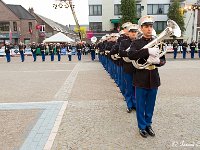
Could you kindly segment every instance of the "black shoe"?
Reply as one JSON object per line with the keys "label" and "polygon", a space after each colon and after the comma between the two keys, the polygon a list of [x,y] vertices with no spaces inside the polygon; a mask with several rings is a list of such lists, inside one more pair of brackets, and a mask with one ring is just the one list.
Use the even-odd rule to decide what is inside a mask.
{"label": "black shoe", "polygon": [[144,138],[147,138],[148,134],[145,129],[140,129],[139,131],[140,135]]}
{"label": "black shoe", "polygon": [[151,126],[147,126],[145,130],[146,130],[146,131],[149,135],[154,137],[155,135],[155,134]]}
{"label": "black shoe", "polygon": [[132,107],[132,110],[136,111],[136,107]]}
{"label": "black shoe", "polygon": [[127,113],[131,113],[132,111],[132,109],[128,108],[127,109]]}

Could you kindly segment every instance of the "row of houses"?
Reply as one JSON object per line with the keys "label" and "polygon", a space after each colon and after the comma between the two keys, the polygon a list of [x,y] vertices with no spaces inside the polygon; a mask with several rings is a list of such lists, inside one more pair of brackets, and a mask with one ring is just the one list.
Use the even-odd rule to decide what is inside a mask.
{"label": "row of houses", "polygon": [[[119,26],[119,22],[121,17],[121,11],[120,7],[121,5],[121,0],[88,0],[89,14],[89,28],[93,31],[95,36],[100,37],[105,33],[118,31]],[[158,33],[164,30],[166,26],[168,18],[167,15],[169,7],[173,0],[136,0],[137,18],[135,19],[139,19],[142,16],[149,15],[154,16],[155,20],[154,28]],[[199,1],[195,0],[180,0],[181,8],[184,9],[184,18],[186,31],[185,32],[181,38],[189,41],[193,40],[200,41],[200,15],[198,9],[190,9],[192,5],[196,4],[194,5],[200,6]],[[129,6],[127,6],[127,9],[129,9]]]}
{"label": "row of houses", "polygon": [[35,13],[33,8],[29,8],[29,10],[27,10],[20,5],[17,5],[7,4],[0,0],[0,45],[4,45],[6,41],[12,41],[13,44],[16,44],[20,42],[27,44],[31,42],[37,42],[41,43],[44,39],[49,37],[59,32],[65,33],[66,35],[75,40],[79,38],[78,34],[68,28],[68,27],[58,23],[48,18],[42,16],[36,13]]}

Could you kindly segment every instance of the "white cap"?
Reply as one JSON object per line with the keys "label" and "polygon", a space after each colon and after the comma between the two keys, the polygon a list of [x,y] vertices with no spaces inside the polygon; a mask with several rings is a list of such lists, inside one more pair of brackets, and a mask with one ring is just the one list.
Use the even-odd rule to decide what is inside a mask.
{"label": "white cap", "polygon": [[125,22],[127,23],[122,24],[122,28],[126,28],[133,23],[129,22]]}
{"label": "white cap", "polygon": [[140,26],[145,25],[143,24],[147,24],[150,25],[148,24],[152,25],[154,25],[152,24],[156,21],[154,21],[154,17],[150,16],[146,15],[148,16],[141,17],[138,22]]}
{"label": "white cap", "polygon": [[120,35],[125,34],[125,33],[122,29],[119,33]]}
{"label": "white cap", "polygon": [[133,30],[138,30],[139,26],[137,24],[133,24],[127,27],[128,31]]}

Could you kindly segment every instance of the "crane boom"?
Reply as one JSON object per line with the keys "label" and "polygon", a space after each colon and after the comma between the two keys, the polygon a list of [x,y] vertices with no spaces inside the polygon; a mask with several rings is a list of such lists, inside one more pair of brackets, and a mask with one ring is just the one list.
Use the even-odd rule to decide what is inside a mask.
{"label": "crane boom", "polygon": [[78,33],[81,41],[82,39],[82,38],[80,30],[80,26],[75,12],[74,8],[72,4],[72,0],[67,0],[69,1],[69,5],[71,9],[74,20],[76,24],[77,30],[78,28]]}

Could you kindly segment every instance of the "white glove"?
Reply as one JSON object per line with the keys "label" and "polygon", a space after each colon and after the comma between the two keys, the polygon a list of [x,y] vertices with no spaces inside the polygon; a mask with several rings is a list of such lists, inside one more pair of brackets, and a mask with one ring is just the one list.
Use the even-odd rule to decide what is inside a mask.
{"label": "white glove", "polygon": [[160,64],[160,58],[158,57],[154,57],[150,55],[148,59],[147,60],[148,63],[151,64]]}
{"label": "white glove", "polygon": [[160,48],[148,48],[148,50],[149,54],[155,57],[159,57],[160,50],[158,49]]}

